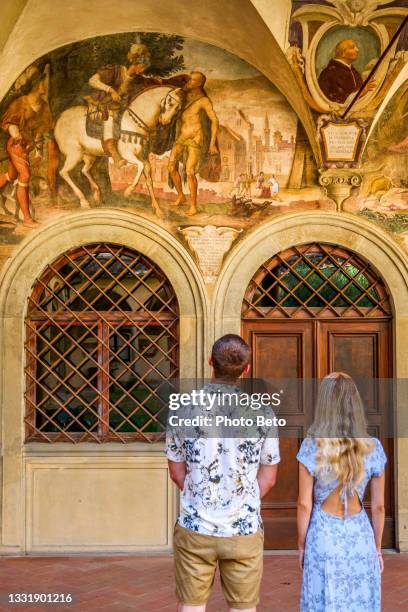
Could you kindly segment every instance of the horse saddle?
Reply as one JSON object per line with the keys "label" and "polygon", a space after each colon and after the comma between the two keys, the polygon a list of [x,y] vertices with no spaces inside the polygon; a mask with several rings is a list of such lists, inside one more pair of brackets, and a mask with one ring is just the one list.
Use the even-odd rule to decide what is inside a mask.
{"label": "horse saddle", "polygon": [[[88,106],[86,117],[86,133],[89,137],[103,140],[104,128],[104,122],[108,117],[107,110],[102,107],[97,107],[89,108]],[[114,117],[113,134],[114,140],[119,140],[120,136],[120,125],[121,113],[115,113]]]}

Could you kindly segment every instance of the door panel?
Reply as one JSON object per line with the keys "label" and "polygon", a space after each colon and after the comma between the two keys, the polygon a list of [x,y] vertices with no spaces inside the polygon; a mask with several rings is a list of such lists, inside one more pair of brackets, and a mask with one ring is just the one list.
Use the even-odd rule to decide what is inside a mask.
{"label": "door panel", "polygon": [[279,465],[278,480],[274,488],[262,501],[262,514],[265,531],[265,548],[270,549],[296,549],[296,509],[298,490],[298,470],[296,457],[299,447],[299,442],[305,435],[305,427],[312,417],[312,401],[302,381],[312,378],[314,369],[314,322],[309,320],[279,321],[258,321],[244,322],[243,333],[244,337],[251,347],[252,357],[251,376],[256,379],[290,379],[299,380],[299,385],[294,385],[291,395],[285,397],[279,416],[285,418],[287,423],[285,428],[286,436],[280,439],[281,461]]}
{"label": "door panel", "polygon": [[[387,420],[393,417],[388,410],[384,411],[382,407],[391,405],[392,400],[388,385],[381,385],[379,379],[392,378],[391,327],[391,322],[362,321],[348,322],[334,321],[336,322],[318,322],[319,349],[318,374],[320,379],[331,371],[345,371],[353,377],[357,384],[363,399],[370,425],[369,430],[370,435],[380,438],[388,459],[385,471],[386,484],[385,489],[385,508],[386,516],[383,543],[384,548],[394,547],[394,530],[393,449],[393,437],[384,437],[383,432],[390,431]],[[365,502],[366,508],[370,511],[369,486],[366,493]]]}
{"label": "door panel", "polygon": [[390,321],[369,321],[334,321],[326,322],[318,321],[317,324],[320,329],[319,333],[321,340],[319,347],[318,374],[320,378],[329,371],[338,370],[342,368],[355,378],[367,378],[371,377],[386,378],[392,375],[392,365],[389,354],[390,342]]}
{"label": "door panel", "polygon": [[[267,379],[299,379],[300,383],[292,392],[292,397],[286,397],[279,415],[287,419],[286,436],[280,439],[281,464],[279,464],[278,483],[262,502],[262,512],[265,528],[265,547],[271,549],[296,549],[296,507],[298,488],[298,468],[296,456],[301,441],[305,436],[313,415],[314,398],[310,386],[304,384],[305,379],[321,378],[331,371],[345,371],[358,381],[366,381],[361,391],[371,424],[370,434],[380,437],[388,458],[386,473],[386,525],[383,543],[384,547],[394,546],[393,463],[393,439],[381,437],[382,431],[386,431],[380,408],[388,398],[376,379],[392,377],[391,348],[391,322],[370,320],[335,320],[330,321],[308,320],[260,320],[243,320],[243,335],[252,348],[252,377]],[[369,510],[369,495],[365,503]]]}

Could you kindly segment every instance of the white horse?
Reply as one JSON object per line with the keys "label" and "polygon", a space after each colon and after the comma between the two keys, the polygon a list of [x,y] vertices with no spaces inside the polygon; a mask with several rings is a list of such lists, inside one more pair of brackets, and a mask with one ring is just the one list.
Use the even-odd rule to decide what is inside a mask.
{"label": "white horse", "polygon": [[[168,125],[180,107],[182,101],[181,94],[178,90],[168,86],[158,86],[140,93],[123,113],[120,123],[121,136],[118,142],[118,150],[122,158],[137,167],[136,175],[134,180],[125,191],[125,197],[129,197],[138,183],[142,172],[144,173],[154,212],[160,217],[164,216],[155,197],[148,154],[150,139],[158,125]],[[60,172],[61,177],[65,180],[79,199],[81,207],[90,209],[90,204],[81,190],[74,182],[69,173],[79,162],[83,161],[82,173],[89,181],[95,201],[101,202],[101,190],[91,173],[91,169],[97,157],[105,155],[100,139],[88,136],[86,132],[86,122],[87,108],[83,106],[76,106],[63,111],[56,122],[55,131],[55,137],[60,150],[65,156],[65,162]]]}

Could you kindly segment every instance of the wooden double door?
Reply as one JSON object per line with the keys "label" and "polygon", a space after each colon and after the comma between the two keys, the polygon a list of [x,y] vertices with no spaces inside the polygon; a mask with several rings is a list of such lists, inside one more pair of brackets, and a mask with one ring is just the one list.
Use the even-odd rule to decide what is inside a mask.
{"label": "wooden double door", "polygon": [[[262,512],[265,529],[265,548],[270,549],[296,549],[296,508],[298,489],[298,468],[296,454],[312,420],[315,397],[310,380],[320,379],[332,371],[344,371],[354,378],[366,382],[362,393],[370,423],[369,433],[381,439],[387,455],[385,504],[386,518],[383,547],[394,547],[393,439],[385,436],[387,430],[381,410],[381,405],[390,399],[383,395],[388,392],[379,384],[379,379],[392,377],[392,321],[367,319],[351,320],[259,319],[243,321],[243,336],[252,348],[252,377],[265,380],[294,379],[299,381],[290,387],[291,396],[284,399],[278,414],[286,419],[285,437],[281,437],[280,444],[281,461],[279,468],[277,484],[263,500]],[[369,492],[364,502],[369,512]]]}

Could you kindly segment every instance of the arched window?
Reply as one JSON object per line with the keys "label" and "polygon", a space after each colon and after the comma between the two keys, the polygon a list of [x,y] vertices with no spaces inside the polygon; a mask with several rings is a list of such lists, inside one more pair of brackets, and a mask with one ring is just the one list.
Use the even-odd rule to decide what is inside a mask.
{"label": "arched window", "polygon": [[248,287],[245,296],[242,309],[242,318],[322,318],[349,317],[353,318],[366,317],[391,317],[391,309],[387,291],[380,277],[362,260],[355,254],[335,245],[325,244],[308,244],[291,248],[274,256],[259,268]]}
{"label": "arched window", "polygon": [[168,392],[178,375],[178,305],[176,295],[160,268],[143,255],[126,247],[99,242],[67,252],[48,266],[36,282],[29,299],[26,323],[26,441],[58,442],[158,440],[165,428],[164,417]]}

